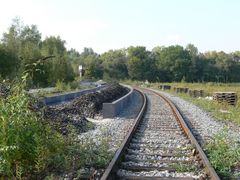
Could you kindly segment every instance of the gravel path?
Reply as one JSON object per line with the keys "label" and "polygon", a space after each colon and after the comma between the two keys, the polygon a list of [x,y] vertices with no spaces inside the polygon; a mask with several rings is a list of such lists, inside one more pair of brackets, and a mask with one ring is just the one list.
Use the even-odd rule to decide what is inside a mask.
{"label": "gravel path", "polygon": [[166,92],[154,90],[157,92],[159,92],[174,102],[180,110],[184,118],[193,131],[193,133],[201,145],[202,145],[207,142],[213,138],[215,134],[219,133],[225,126],[229,127],[229,137],[237,140],[240,140],[240,127],[234,126],[232,123],[220,121],[215,120],[210,114],[201,109],[195,105],[182,99],[182,98],[172,95]]}

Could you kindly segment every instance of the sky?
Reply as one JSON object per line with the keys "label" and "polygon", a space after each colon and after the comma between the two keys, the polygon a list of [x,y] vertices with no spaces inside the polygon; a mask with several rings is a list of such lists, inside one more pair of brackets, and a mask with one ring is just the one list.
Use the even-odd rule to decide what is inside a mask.
{"label": "sky", "polygon": [[218,51],[232,52],[240,49],[240,0],[0,0],[0,37],[7,31],[15,17],[20,17],[25,25],[37,24],[38,29],[42,34],[42,39],[48,36],[59,36],[66,41],[66,46],[68,49],[73,48],[82,53],[83,47],[91,47],[96,53],[102,53],[112,49],[126,48],[130,46],[146,46],[148,51],[157,46],[166,46],[179,44],[185,47],[189,43],[193,44],[202,52],[215,50]]}

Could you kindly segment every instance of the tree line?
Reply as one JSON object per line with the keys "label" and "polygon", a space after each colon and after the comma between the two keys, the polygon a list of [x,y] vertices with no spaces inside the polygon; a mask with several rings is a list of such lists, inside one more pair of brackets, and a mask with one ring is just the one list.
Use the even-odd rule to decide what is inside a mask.
{"label": "tree line", "polygon": [[54,36],[46,37],[43,41],[41,34],[35,25],[23,25],[19,19],[15,19],[7,32],[4,33],[0,43],[0,77],[4,79],[15,79],[20,77],[24,71],[31,67],[30,65],[35,63],[42,58],[51,56],[51,58],[34,66],[35,69],[29,82],[29,87],[39,87],[54,86],[57,81],[69,82],[74,80],[79,75],[78,71],[78,67],[81,63],[86,70],[85,75],[86,78],[91,78],[111,80],[118,80],[129,79],[143,81],[147,80],[151,82],[177,82],[181,81],[190,82],[240,82],[240,51],[230,53],[211,51],[203,53],[199,52],[197,48],[192,44],[188,44],[185,48],[179,45],[154,47],[150,52],[143,46],[131,46],[124,49],[110,50],[101,54],[97,54],[92,48],[86,48],[80,53],[74,49],[67,50],[65,46],[66,42],[59,37]]}

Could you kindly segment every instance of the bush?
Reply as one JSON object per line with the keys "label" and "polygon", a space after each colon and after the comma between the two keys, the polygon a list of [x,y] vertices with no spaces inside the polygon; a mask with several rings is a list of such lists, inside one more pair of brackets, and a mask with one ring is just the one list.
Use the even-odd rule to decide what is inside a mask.
{"label": "bush", "polygon": [[80,85],[80,81],[76,80],[75,80],[71,82],[70,81],[69,85],[72,90],[80,89],[81,88]]}
{"label": "bush", "polygon": [[216,135],[212,142],[209,143],[206,147],[209,158],[210,161],[212,165],[216,170],[219,175],[223,178],[229,179],[234,177],[232,170],[237,166],[240,161],[240,145],[233,139],[235,138],[230,138],[228,134],[228,130],[224,129],[220,134]]}
{"label": "bush", "polygon": [[[0,99],[0,169],[0,177],[6,177],[11,178],[15,177],[19,179],[23,177],[28,177],[29,178],[43,171],[50,166],[55,166],[54,162],[55,163],[60,163],[63,154],[64,142],[63,138],[49,127],[48,125],[44,124],[41,117],[41,113],[37,114],[30,110],[29,107],[30,98],[26,94],[22,92],[14,93],[5,99]],[[61,159],[57,162],[56,159]]]}
{"label": "bush", "polygon": [[71,89],[70,85],[58,80],[56,84],[56,87],[57,91],[63,92],[64,91],[70,91]]}
{"label": "bush", "polygon": [[97,168],[106,168],[107,166],[110,162],[114,154],[113,152],[109,150],[110,147],[108,141],[110,141],[106,138],[98,138],[97,140],[93,140],[95,139],[91,137],[87,137],[83,143],[81,144],[81,148],[79,148],[81,152],[81,154],[80,156],[85,166]]}

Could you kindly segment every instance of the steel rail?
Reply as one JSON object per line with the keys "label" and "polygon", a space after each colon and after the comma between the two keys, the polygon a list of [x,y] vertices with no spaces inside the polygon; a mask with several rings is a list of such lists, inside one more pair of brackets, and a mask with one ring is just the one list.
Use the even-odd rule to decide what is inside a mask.
{"label": "steel rail", "polygon": [[174,103],[170,100],[161,94],[153,90],[147,89],[147,90],[152,92],[159,96],[167,102],[171,108],[173,113],[183,130],[186,135],[190,140],[191,142],[195,147],[197,151],[198,152],[203,164],[206,169],[207,172],[211,178],[211,179],[216,180],[220,180],[219,176],[217,174],[211,165],[206,155],[199,144],[189,128],[186,123],[183,117],[178,109]]}
{"label": "steel rail", "polygon": [[145,111],[147,106],[147,102],[146,95],[139,90],[135,88],[133,89],[137,91],[141,94],[143,101],[143,103],[141,107],[140,111],[138,115],[135,119],[134,125],[128,133],[121,145],[119,149],[118,149],[109,165],[105,171],[101,178],[101,180],[111,179],[115,179],[113,175],[117,169],[118,162],[120,162],[120,161],[123,156],[122,156],[124,153],[126,149],[126,144],[130,144],[129,143],[133,135],[137,128],[139,123],[142,118],[143,115]]}
{"label": "steel rail", "polygon": [[[200,146],[185,122],[181,114],[177,108],[174,104],[174,103],[164,96],[157,92],[153,90],[144,88],[140,88],[149,91],[157,95],[167,102],[166,103],[170,106],[170,107],[176,119],[179,123],[183,130],[183,131],[189,139],[193,145],[194,145],[197,152],[202,161],[201,161],[203,166],[204,166],[207,173],[209,177],[213,180],[220,180],[220,179],[215,171],[210,164],[207,157]],[[146,95],[138,89],[134,88],[136,90],[143,96],[143,104],[140,112],[135,120],[134,126],[131,129],[126,137],[118,150],[115,154],[112,160],[101,178],[101,180],[107,180],[116,179],[116,175],[115,175],[118,168],[118,165],[122,158],[126,150],[126,148],[130,141],[137,128],[138,125],[141,120],[146,109],[147,103]],[[160,179],[157,177],[148,177],[150,178],[145,177],[148,179]],[[142,177],[140,177],[133,177],[130,179],[138,179]]]}

